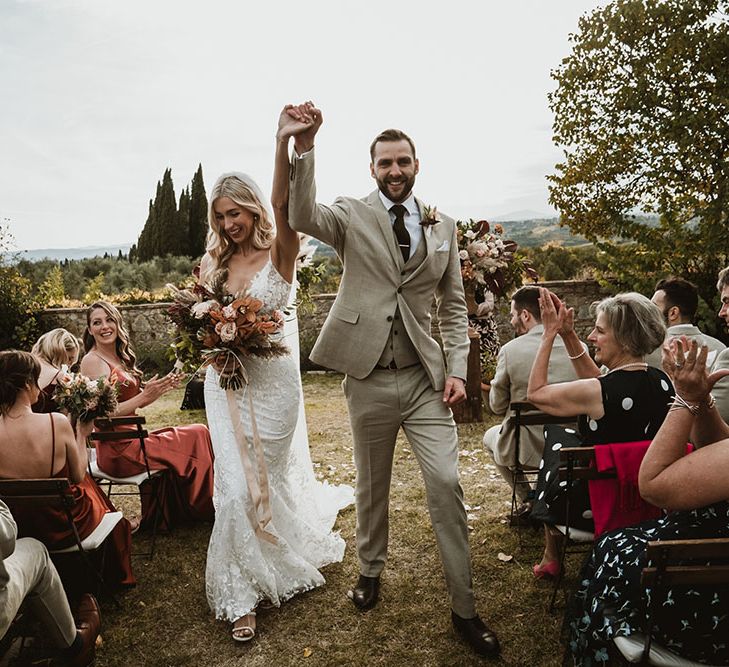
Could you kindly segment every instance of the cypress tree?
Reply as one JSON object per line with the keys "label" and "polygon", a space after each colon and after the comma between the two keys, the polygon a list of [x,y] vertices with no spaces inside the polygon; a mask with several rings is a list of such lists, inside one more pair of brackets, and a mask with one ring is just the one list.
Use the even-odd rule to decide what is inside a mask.
{"label": "cypress tree", "polygon": [[168,254],[177,255],[182,254],[181,248],[182,242],[177,225],[177,202],[171,175],[171,169],[167,168],[164,174],[158,199],[155,203],[156,223],[155,228],[157,232],[156,243],[156,255],[161,256]]}
{"label": "cypress tree", "polygon": [[208,205],[203,178],[202,167],[200,163],[193,178],[191,187],[189,209],[189,254],[193,257],[199,257],[204,254],[205,250],[208,227]]}
{"label": "cypress tree", "polygon": [[155,216],[155,211],[153,201],[149,199],[148,217],[138,239],[135,257],[138,261],[147,261],[154,256],[154,252],[152,244],[152,239],[154,234]]}
{"label": "cypress tree", "polygon": [[177,233],[179,241],[179,251],[172,254],[191,256],[189,237],[190,209],[190,199],[189,188],[183,188],[180,196],[177,214]]}

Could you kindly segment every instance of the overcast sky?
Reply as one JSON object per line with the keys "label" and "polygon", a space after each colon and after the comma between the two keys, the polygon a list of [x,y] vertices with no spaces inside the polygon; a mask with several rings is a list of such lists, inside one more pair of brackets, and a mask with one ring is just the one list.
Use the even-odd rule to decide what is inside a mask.
{"label": "overcast sky", "polygon": [[568,33],[576,31],[578,17],[600,3],[588,0],[483,0],[438,2],[378,0],[354,3],[343,0],[276,1],[98,0],[0,0],[0,222],[8,223],[20,249],[67,247],[135,242],[146,218],[148,201],[165,169],[171,167],[177,196],[202,162],[207,190],[221,171],[242,170],[253,176],[266,192],[270,191],[275,126],[282,105],[311,98],[323,109],[324,123],[317,140],[318,200],[329,203],[339,194],[364,196],[374,188],[368,169],[370,140],[383,128],[400,127],[416,141],[421,168],[415,190],[420,197],[454,217],[495,217],[521,210],[548,213],[546,177],[560,156],[551,141],[551,117],[545,96],[554,87],[549,73],[569,51]]}

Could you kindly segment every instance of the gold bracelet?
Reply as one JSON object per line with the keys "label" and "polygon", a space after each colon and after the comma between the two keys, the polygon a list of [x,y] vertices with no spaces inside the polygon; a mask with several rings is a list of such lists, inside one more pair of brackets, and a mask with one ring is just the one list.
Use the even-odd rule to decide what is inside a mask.
{"label": "gold bracelet", "polygon": [[567,354],[568,358],[573,361],[580,358],[584,355],[585,355],[587,351],[584,347],[581,352],[575,356],[571,356],[568,351]]}
{"label": "gold bracelet", "polygon": [[706,408],[710,410],[715,407],[716,401],[715,397],[710,393],[708,398],[706,402]]}

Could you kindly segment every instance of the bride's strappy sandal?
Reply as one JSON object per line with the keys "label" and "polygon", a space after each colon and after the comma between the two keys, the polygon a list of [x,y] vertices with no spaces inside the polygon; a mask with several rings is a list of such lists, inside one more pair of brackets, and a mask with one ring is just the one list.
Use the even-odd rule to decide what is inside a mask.
{"label": "bride's strappy sandal", "polygon": [[[246,642],[252,640],[255,635],[255,628],[250,625],[243,624],[238,626],[234,626],[232,630],[232,639],[239,642]],[[240,618],[246,619],[249,617],[256,617],[256,612],[251,611],[245,616]]]}

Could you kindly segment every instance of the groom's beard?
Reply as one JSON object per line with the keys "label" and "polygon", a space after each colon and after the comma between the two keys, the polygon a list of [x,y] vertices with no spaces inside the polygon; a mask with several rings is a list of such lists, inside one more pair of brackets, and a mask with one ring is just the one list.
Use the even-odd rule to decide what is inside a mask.
{"label": "groom's beard", "polygon": [[415,181],[415,175],[409,178],[402,178],[402,186],[397,188],[397,192],[393,193],[391,189],[390,179],[376,179],[377,184],[379,189],[388,199],[394,203],[400,203],[406,200],[412,192]]}

